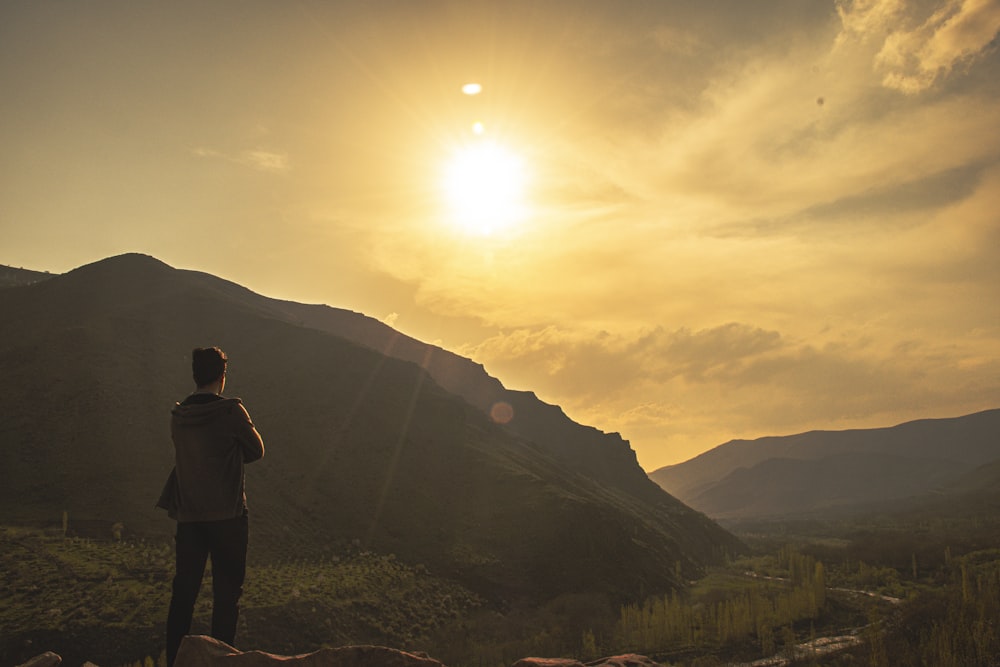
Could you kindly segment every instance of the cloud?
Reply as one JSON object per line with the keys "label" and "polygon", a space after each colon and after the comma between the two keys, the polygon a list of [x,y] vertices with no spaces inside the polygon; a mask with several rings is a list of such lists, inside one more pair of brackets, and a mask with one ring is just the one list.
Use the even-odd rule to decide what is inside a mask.
{"label": "cloud", "polygon": [[[791,39],[779,49],[762,44],[724,72],[706,80],[698,107],[680,113],[669,98],[645,96],[647,106],[661,105],[658,129],[650,141],[648,129],[635,130],[632,137],[615,138],[621,154],[613,150],[597,154],[593,163],[603,165],[606,179],[617,183],[641,202],[628,210],[634,216],[641,204],[651,211],[678,211],[688,230],[696,233],[733,235],[743,225],[748,234],[802,232],[807,213],[848,201],[860,202],[877,192],[898,194],[896,201],[907,207],[904,194],[955,171],[960,178],[973,165],[989,164],[1000,152],[1000,135],[995,131],[1000,114],[991,90],[957,74],[992,50],[983,42],[997,30],[979,27],[974,41],[962,42],[950,36],[962,26],[990,24],[996,2],[957,4],[950,20],[941,20],[928,44],[923,62],[950,63],[948,71],[937,65],[939,80],[950,72],[952,94],[914,98],[885,87],[873,67],[889,35],[915,34],[933,18],[917,13],[913,3],[883,1],[842,4],[839,30],[817,32],[813,41]],[[760,221],[788,221],[761,229]],[[812,224],[807,231],[837,231]]]}
{"label": "cloud", "polygon": [[461,351],[488,366],[502,367],[514,376],[543,375],[542,382],[561,393],[567,389],[609,395],[630,386],[679,380],[694,384],[737,378],[747,380],[746,369],[754,360],[779,352],[788,345],[777,332],[737,323],[696,331],[684,328],[671,331],[658,327],[632,334],[612,334],[606,331],[594,332],[551,326],[536,330],[524,329],[499,334]]}
{"label": "cloud", "polygon": [[934,3],[930,15],[921,20],[910,4],[895,0],[857,0],[852,3],[843,2],[837,7],[845,32],[843,37],[881,42],[881,47],[873,59],[874,69],[881,74],[883,86],[908,94],[916,94],[926,91],[960,67],[969,67],[984,56],[992,47],[1000,28],[1000,2],[996,0],[949,0]]}
{"label": "cloud", "polygon": [[271,172],[281,172],[289,170],[291,166],[289,156],[285,153],[271,151],[260,149],[250,149],[231,154],[207,147],[197,147],[190,150],[196,157],[208,159],[216,159],[262,171]]}
{"label": "cloud", "polygon": [[[897,414],[948,416],[968,407],[965,397],[974,392],[982,409],[1000,402],[1000,358],[993,332],[976,332],[974,342],[937,343],[920,337],[889,344],[860,329],[832,329],[826,342],[798,339],[748,324],[731,323],[699,330],[657,328],[625,335],[550,327],[499,334],[460,351],[484,364],[489,372],[516,383],[514,388],[531,388],[545,400],[559,403],[571,417],[617,432],[639,444],[640,460],[648,469],[694,454],[731,438],[798,432],[823,424],[823,428],[882,426],[902,421]],[[982,354],[968,353],[979,345]]]}
{"label": "cloud", "polygon": [[844,28],[846,35],[863,36],[882,33],[895,23],[906,8],[906,0],[841,0],[837,5],[837,10]]}
{"label": "cloud", "polygon": [[289,158],[287,154],[260,150],[250,150],[241,152],[238,162],[262,171],[284,171],[290,168]]}
{"label": "cloud", "polygon": [[[604,67],[638,63],[625,82],[598,67],[580,65],[581,79],[601,93],[616,85],[614,98],[601,98],[543,143],[547,184],[544,215],[507,238],[474,247],[402,231],[372,240],[380,269],[415,285],[419,306],[441,314],[474,316],[499,334],[448,341],[513,388],[530,389],[580,421],[620,432],[634,442],[644,465],[683,458],[728,439],[823,428],[881,426],[923,416],[951,416],[1000,403],[1000,331],[989,305],[1000,299],[999,135],[995,89],[972,70],[992,48],[972,38],[968,55],[957,55],[955,34],[976,9],[969,3],[849,2],[801,35],[788,31],[785,38],[742,41],[711,52],[712,38],[687,39],[651,20],[647,35],[602,44]],[[888,63],[876,65],[890,35],[912,34],[926,41],[921,63],[941,62],[934,94],[907,95],[884,84]]]}

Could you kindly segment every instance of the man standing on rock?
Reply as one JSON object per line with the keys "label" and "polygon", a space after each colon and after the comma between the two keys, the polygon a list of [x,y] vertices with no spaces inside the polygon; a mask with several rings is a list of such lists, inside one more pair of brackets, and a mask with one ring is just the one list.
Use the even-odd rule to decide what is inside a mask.
{"label": "man standing on rock", "polygon": [[195,349],[192,354],[192,367],[196,391],[172,409],[171,432],[175,450],[175,467],[157,504],[176,520],[176,570],[167,622],[167,663],[172,667],[182,638],[190,632],[194,607],[202,581],[207,558],[211,556],[213,587],[212,637],[233,646],[245,574],[248,539],[248,517],[245,492],[244,464],[258,460],[264,456],[263,442],[240,399],[222,397],[226,379],[227,356],[219,347]]}

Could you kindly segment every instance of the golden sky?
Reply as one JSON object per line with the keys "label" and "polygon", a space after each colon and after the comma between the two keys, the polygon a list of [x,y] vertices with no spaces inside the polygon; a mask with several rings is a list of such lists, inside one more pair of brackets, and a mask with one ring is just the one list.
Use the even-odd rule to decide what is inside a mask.
{"label": "golden sky", "polygon": [[[271,296],[348,308],[384,320],[408,334],[472,357],[510,388],[531,390],[578,421],[627,437],[647,471],[688,458],[727,440],[821,429],[885,426],[916,418],[954,416],[1000,405],[1000,0],[560,1],[375,1],[55,2],[0,2],[0,263],[57,273],[122,252],[146,252],[174,266],[210,272]],[[523,183],[523,208],[505,219],[505,177],[496,176],[471,198],[498,218],[485,227],[461,224],[444,181],[480,173],[453,155],[487,143],[510,159]],[[483,86],[475,96],[461,91],[471,81]]]}

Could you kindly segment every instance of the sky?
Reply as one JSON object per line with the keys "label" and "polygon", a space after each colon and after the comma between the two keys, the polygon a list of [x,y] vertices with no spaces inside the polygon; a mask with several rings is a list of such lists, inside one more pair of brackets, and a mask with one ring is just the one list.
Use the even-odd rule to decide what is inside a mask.
{"label": "sky", "polygon": [[730,439],[879,426],[1000,408],[1000,0],[628,0],[178,1],[174,2],[1,0],[0,10],[0,264],[59,272],[125,252],[144,252],[178,268],[211,272],[265,295],[356,310],[479,362],[509,388],[533,391],[578,421],[627,438],[647,471],[683,461]]}

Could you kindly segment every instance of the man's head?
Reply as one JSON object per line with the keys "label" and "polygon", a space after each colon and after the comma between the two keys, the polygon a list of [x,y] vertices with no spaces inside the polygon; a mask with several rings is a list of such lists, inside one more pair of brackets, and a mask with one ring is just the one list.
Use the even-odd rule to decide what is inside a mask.
{"label": "man's head", "polygon": [[194,380],[198,388],[204,388],[224,379],[227,362],[227,357],[223,351],[217,347],[209,348],[195,348],[192,353],[192,367]]}

